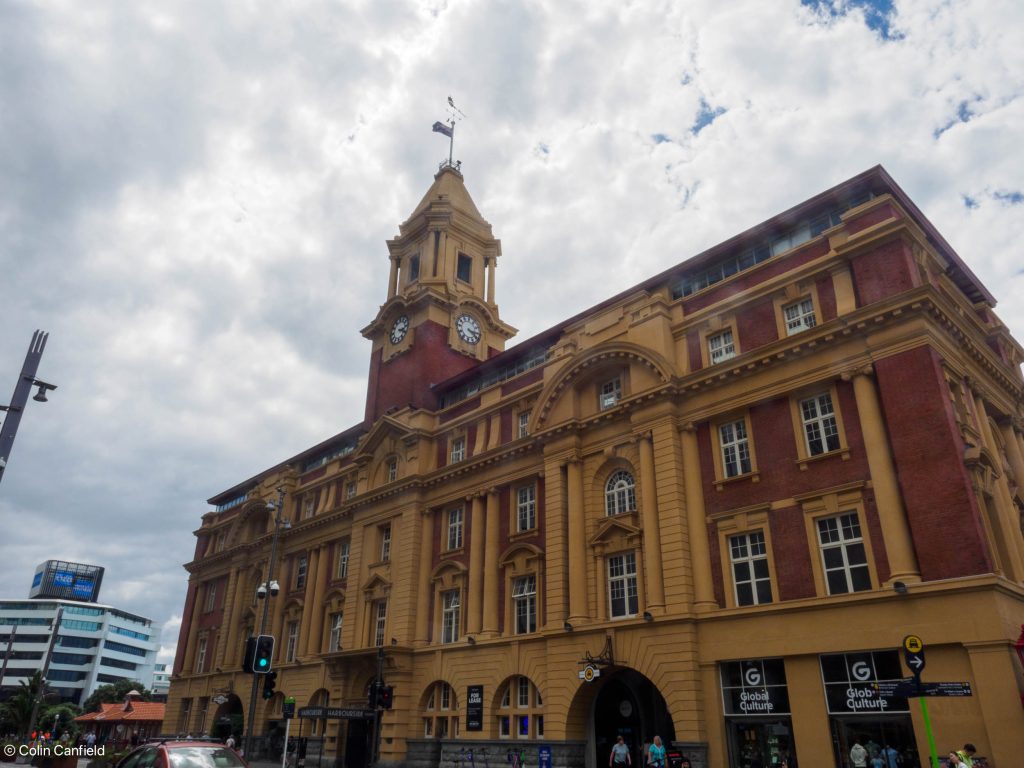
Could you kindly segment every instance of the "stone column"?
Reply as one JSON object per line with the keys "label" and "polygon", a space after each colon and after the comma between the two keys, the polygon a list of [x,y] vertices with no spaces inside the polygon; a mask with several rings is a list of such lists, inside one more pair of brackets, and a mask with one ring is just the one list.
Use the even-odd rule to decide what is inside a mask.
{"label": "stone column", "polygon": [[327,574],[329,567],[329,545],[323,544],[319,549],[315,582],[311,606],[312,616],[309,625],[309,631],[304,644],[304,655],[319,655],[322,651],[322,639],[324,614],[323,599],[326,590]]}
{"label": "stone column", "polygon": [[1015,428],[1011,422],[1007,421],[1000,428],[1006,448],[1007,457],[1013,472],[1015,481],[1018,488],[1024,489],[1024,453],[1022,453]]}
{"label": "stone column", "polygon": [[639,437],[641,481],[641,495],[643,530],[643,550],[647,591],[646,605],[653,613],[663,611],[665,604],[663,567],[660,540],[658,507],[652,439],[651,434],[645,434]]}
{"label": "stone column", "polygon": [[492,637],[498,635],[499,619],[499,610],[498,601],[500,568],[498,563],[500,526],[499,511],[499,491],[495,487],[487,491],[486,504],[486,537],[483,604],[483,618],[482,631],[485,636]]}
{"label": "stone column", "polygon": [[496,258],[492,257],[487,259],[487,302],[490,304],[494,304],[495,298],[495,276]]}
{"label": "stone column", "polygon": [[872,379],[873,369],[869,366],[849,374],[844,374],[843,378],[852,380],[871,479],[890,570],[889,584],[898,581],[916,582],[921,580],[906,513],[902,500],[888,438],[875,385]]}
{"label": "stone column", "polygon": [[398,265],[398,261],[397,257],[392,257],[390,260],[390,270],[389,279],[388,298],[391,299],[396,295],[397,291]]}
{"label": "stone column", "polygon": [[240,569],[234,568],[230,573],[225,596],[224,613],[224,619],[222,623],[223,642],[219,643],[217,658],[215,662],[215,667],[227,668],[232,666],[237,652],[237,628],[240,612],[240,607],[245,598],[240,593]]}
{"label": "stone column", "polygon": [[569,615],[569,622],[574,624],[587,618],[586,559],[586,535],[582,470],[582,460],[578,458],[569,459],[567,467],[568,524]]}
{"label": "stone column", "polygon": [[561,459],[557,457],[546,456],[544,465],[545,553],[545,588],[543,598],[545,602],[545,627],[550,630],[561,630],[568,615],[567,572],[567,548],[566,491]]}
{"label": "stone column", "polygon": [[975,392],[975,406],[983,442],[996,463],[999,474],[994,481],[995,491],[993,502],[995,509],[994,517],[999,529],[996,533],[1004,542],[1009,562],[1004,564],[1007,577],[1016,583],[1024,579],[1024,556],[1022,556],[1022,538],[1019,525],[1013,519],[1016,509],[1011,496],[1005,472],[1002,471],[1002,458],[991,430],[983,398]]}
{"label": "stone column", "polygon": [[308,555],[306,579],[303,601],[303,609],[300,621],[299,640],[296,650],[296,657],[304,655],[309,637],[312,618],[315,611],[314,600],[315,585],[319,564],[319,550],[309,550]]}
{"label": "stone column", "polygon": [[836,307],[837,315],[841,316],[853,312],[856,308],[856,299],[849,265],[845,263],[838,267],[834,268],[831,272],[836,300]]}
{"label": "stone column", "polygon": [[202,591],[197,583],[193,583],[190,588],[194,590],[194,596],[186,644],[186,648],[181,673],[185,675],[191,675],[194,671],[194,659],[196,647],[196,640],[198,633],[198,619],[200,608]]}
{"label": "stone column", "polygon": [[685,495],[690,556],[694,589],[694,606],[697,611],[713,610],[717,605],[714,596],[709,545],[708,541],[696,425],[688,424],[681,430],[681,439],[683,454]]}
{"label": "stone column", "polygon": [[433,545],[433,510],[427,509],[421,513],[419,580],[417,587],[417,598],[418,608],[416,612],[415,631],[414,641],[416,645],[426,645],[428,641],[428,634],[430,614],[431,580]]}
{"label": "stone column", "polygon": [[484,499],[482,495],[477,495],[472,498],[472,516],[470,532],[469,573],[466,630],[467,634],[476,635],[481,631],[482,619],[484,546]]}

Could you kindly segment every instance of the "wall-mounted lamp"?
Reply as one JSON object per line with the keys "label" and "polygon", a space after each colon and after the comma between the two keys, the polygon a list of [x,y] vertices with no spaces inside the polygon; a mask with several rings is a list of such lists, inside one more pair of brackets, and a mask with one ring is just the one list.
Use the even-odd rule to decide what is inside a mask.
{"label": "wall-mounted lamp", "polygon": [[893,582],[893,588],[897,594],[902,595],[906,595],[908,592],[908,587],[904,582],[900,581]]}
{"label": "wall-mounted lamp", "polygon": [[567,621],[565,621],[563,627],[564,631],[568,632],[572,632],[574,629],[573,625]]}
{"label": "wall-mounted lamp", "polygon": [[642,616],[644,621],[647,622],[652,622],[654,619],[653,615],[648,611],[644,611]]}
{"label": "wall-mounted lamp", "polygon": [[476,644],[476,642],[475,638],[471,636],[467,636],[467,640],[468,644],[472,646]]}
{"label": "wall-mounted lamp", "polygon": [[396,638],[391,638],[390,642],[391,646],[397,646],[398,642]]}

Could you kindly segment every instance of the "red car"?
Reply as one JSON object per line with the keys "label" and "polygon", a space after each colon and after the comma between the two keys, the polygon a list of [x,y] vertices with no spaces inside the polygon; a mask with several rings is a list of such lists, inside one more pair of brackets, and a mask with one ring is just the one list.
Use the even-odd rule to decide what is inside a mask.
{"label": "red car", "polygon": [[116,768],[247,768],[247,765],[235,751],[222,743],[206,741],[167,740],[148,743],[135,749],[118,762]]}

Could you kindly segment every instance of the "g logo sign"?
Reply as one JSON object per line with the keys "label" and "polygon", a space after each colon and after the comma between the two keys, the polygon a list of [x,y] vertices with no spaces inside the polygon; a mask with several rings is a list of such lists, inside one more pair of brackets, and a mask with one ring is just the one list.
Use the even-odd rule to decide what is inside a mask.
{"label": "g logo sign", "polygon": [[871,676],[871,670],[869,665],[865,662],[860,661],[852,665],[851,672],[854,679],[861,682],[869,680]]}
{"label": "g logo sign", "polygon": [[763,680],[759,669],[755,666],[749,666],[744,672],[744,679],[747,686],[759,686]]}

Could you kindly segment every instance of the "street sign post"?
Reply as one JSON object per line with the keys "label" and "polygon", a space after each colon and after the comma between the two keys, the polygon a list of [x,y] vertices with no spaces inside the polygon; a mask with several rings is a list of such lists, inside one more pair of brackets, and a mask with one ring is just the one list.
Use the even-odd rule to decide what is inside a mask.
{"label": "street sign post", "polygon": [[905,662],[911,671],[915,688],[918,695],[929,745],[932,768],[939,768],[938,755],[925,697],[919,693],[921,686],[920,675],[925,666],[924,647],[923,639],[916,635],[908,635],[903,639],[902,646]]}
{"label": "street sign post", "polygon": [[286,763],[288,750],[290,723],[294,716],[295,710],[295,697],[286,697],[283,702],[282,711],[283,718],[285,719],[286,725],[284,740],[285,747],[282,753],[282,763],[281,768],[286,768]]}

